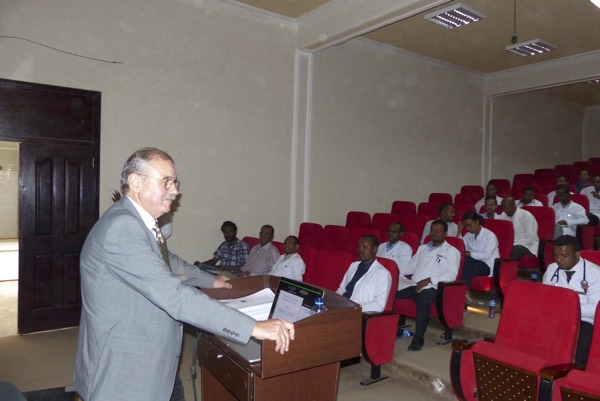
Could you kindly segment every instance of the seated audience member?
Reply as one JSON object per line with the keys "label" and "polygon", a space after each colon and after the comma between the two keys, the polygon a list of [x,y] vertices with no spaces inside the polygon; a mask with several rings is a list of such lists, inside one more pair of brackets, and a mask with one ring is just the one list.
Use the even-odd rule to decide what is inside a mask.
{"label": "seated audience member", "polygon": [[379,245],[377,253],[377,257],[382,257],[394,260],[397,263],[401,276],[405,268],[412,258],[412,248],[406,243],[401,240],[401,238],[404,232],[404,228],[401,223],[395,222],[396,223],[391,223],[388,229],[388,233],[389,241]]}
{"label": "seated audience member", "polygon": [[600,176],[595,176],[593,179],[593,185],[582,189],[581,193],[587,196],[589,200],[589,212],[588,217],[591,224],[596,225],[600,224]]}
{"label": "seated audience member", "polygon": [[297,237],[290,235],[285,239],[283,244],[284,254],[279,257],[273,266],[273,268],[270,274],[274,276],[281,276],[295,280],[302,281],[305,270],[305,264],[302,258],[298,253],[299,241]]}
{"label": "seated audience member", "polygon": [[504,212],[498,214],[497,211],[498,205],[496,196],[485,197],[485,213],[480,215],[485,219],[493,219],[506,220],[508,219]]}
{"label": "seated audience member", "polygon": [[502,200],[502,198],[497,195],[498,191],[498,190],[495,184],[488,184],[486,187],[486,193],[484,197],[485,198],[480,199],[475,205],[475,210],[479,213],[484,205],[485,203],[485,199],[488,197],[495,197],[497,202],[497,204],[501,204]]}
{"label": "seated audience member", "polygon": [[576,184],[575,188],[577,193],[581,193],[581,191],[585,188],[590,186],[593,185],[592,181],[591,181],[589,172],[587,169],[584,169],[580,170],[579,178],[579,182]]}
{"label": "seated audience member", "polygon": [[[453,220],[455,216],[455,210],[453,206],[449,204],[441,204],[438,210],[439,214],[438,219],[446,223],[447,225],[447,236],[455,237],[459,237],[463,226],[459,227]],[[436,220],[430,220],[425,224],[421,240],[422,245],[425,241],[426,237],[429,235],[431,224]]]}
{"label": "seated audience member", "polygon": [[523,256],[527,255],[536,256],[538,251],[539,244],[538,229],[538,225],[534,216],[528,211],[523,209],[517,208],[514,198],[508,197],[503,200],[502,205],[505,213],[509,221],[513,222],[514,234],[514,241],[511,253],[511,259],[519,260]]}
{"label": "seated audience member", "polygon": [[[556,193],[556,189],[547,194],[548,202],[548,206],[552,207],[554,204],[558,202],[558,200],[555,201]],[[567,177],[563,175],[557,177],[556,182],[556,186],[562,185],[564,184],[570,187],[570,183]],[[570,192],[571,194],[574,192]]]}
{"label": "seated audience member", "polygon": [[580,257],[580,244],[578,239],[572,236],[565,235],[557,238],[553,244],[555,262],[549,265],[543,277],[543,284],[552,285],[571,289],[579,295],[581,311],[581,323],[575,357],[575,363],[582,366],[586,365],[592,338],[595,311],[600,297],[600,268],[595,264]]}
{"label": "seated audience member", "polygon": [[220,269],[234,271],[240,268],[245,263],[249,253],[249,248],[247,244],[237,238],[237,225],[230,221],[224,221],[221,228],[224,237],[224,240],[213,254],[213,258],[204,262],[201,264],[197,261],[193,264],[198,265],[200,269],[205,270],[212,268],[214,266],[219,265]]}
{"label": "seated audience member", "polygon": [[535,199],[535,191],[533,187],[528,186],[523,188],[522,193],[522,197],[517,203],[517,207],[528,206],[545,206],[540,201]]}
{"label": "seated audience member", "polygon": [[429,322],[430,308],[436,299],[437,287],[439,282],[449,282],[455,280],[458,272],[461,255],[459,251],[445,240],[448,228],[447,223],[441,220],[436,220],[431,224],[430,233],[430,242],[420,246],[404,274],[412,274],[411,280],[400,277],[396,298],[416,300],[416,310],[415,335],[407,350],[414,351],[420,351],[424,344],[424,336]]}
{"label": "seated audience member", "polygon": [[[474,211],[468,211],[463,215],[462,220],[463,224],[467,231],[463,238],[465,246],[465,256],[462,274],[460,281],[470,287],[473,276],[492,276],[495,258],[499,258],[498,239],[494,233],[482,226],[484,219]],[[467,297],[467,304],[471,303],[469,294]]]}
{"label": "seated audience member", "polygon": [[262,225],[259,235],[260,243],[254,246],[251,250],[246,262],[240,269],[243,275],[254,275],[269,274],[280,255],[276,246],[271,243],[274,237],[274,228],[270,225]]}
{"label": "seated audience member", "polygon": [[376,260],[379,241],[374,235],[365,235],[358,239],[358,253],[359,261],[351,264],[344,276],[337,291],[337,293],[361,305],[363,312],[380,312],[384,310],[389,295],[392,280],[389,271]]}
{"label": "seated audience member", "polygon": [[567,235],[576,236],[576,229],[578,224],[587,224],[589,220],[586,214],[584,207],[572,201],[571,202],[569,187],[564,184],[557,186],[556,195],[559,201],[559,202],[553,205],[556,216],[556,221],[555,238],[561,235]]}

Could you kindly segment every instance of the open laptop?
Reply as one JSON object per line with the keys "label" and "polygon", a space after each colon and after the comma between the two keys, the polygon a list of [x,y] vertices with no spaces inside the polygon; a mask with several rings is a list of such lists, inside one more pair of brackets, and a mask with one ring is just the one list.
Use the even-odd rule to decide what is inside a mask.
{"label": "open laptop", "polygon": [[[269,315],[269,319],[278,318],[288,320],[294,323],[313,314],[312,308],[316,298],[324,298],[324,290],[306,283],[297,281],[283,277],[281,277]],[[228,347],[237,353],[251,363],[259,362],[261,359],[261,342],[253,338],[246,344],[241,344],[228,340],[224,340]]]}

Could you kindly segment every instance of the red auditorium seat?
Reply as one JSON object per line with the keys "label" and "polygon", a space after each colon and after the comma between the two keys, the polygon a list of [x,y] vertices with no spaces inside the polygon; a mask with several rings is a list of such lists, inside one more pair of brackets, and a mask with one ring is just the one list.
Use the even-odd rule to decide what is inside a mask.
{"label": "red auditorium seat", "polygon": [[307,282],[312,283],[316,280],[317,274],[317,258],[318,252],[317,248],[312,246],[308,246],[300,245],[298,252],[305,264],[305,272],[303,276],[303,281]]}
{"label": "red auditorium seat", "polygon": [[350,228],[347,245],[347,251],[352,254],[354,260],[358,260],[358,256],[357,251],[359,238],[365,235],[374,235],[380,243],[381,241],[380,232],[377,230],[371,228],[354,227]]}
{"label": "red auditorium seat", "polygon": [[346,251],[342,251],[329,249],[320,249],[318,252],[315,273],[313,281],[304,280],[316,285],[336,292],[348,268],[353,260],[352,255]]}
{"label": "red auditorium seat", "polygon": [[399,318],[399,314],[393,311],[393,303],[398,284],[398,275],[399,273],[397,264],[392,260],[384,258],[376,258],[390,273],[392,278],[390,290],[386,306],[383,312],[377,313],[363,313],[363,356],[371,365],[371,371],[370,378],[360,381],[361,385],[366,386],[387,379],[387,376],[381,376],[381,365],[391,362],[393,358],[394,348],[396,341],[396,332]]}
{"label": "red auditorium seat", "polygon": [[453,200],[452,195],[449,193],[431,193],[428,198],[428,202],[433,203],[440,203],[438,204],[446,203],[450,204]]}
{"label": "red auditorium seat", "polygon": [[370,228],[371,226],[371,216],[369,213],[360,211],[351,211],[347,213],[345,226],[349,228],[355,227]]}
{"label": "red auditorium seat", "polygon": [[472,194],[477,197],[477,201],[482,198],[483,198],[485,192],[483,187],[480,185],[463,185],[461,188],[460,193],[463,194]]}
{"label": "red auditorium seat", "polygon": [[323,234],[321,240],[321,249],[331,249],[343,251],[348,251],[348,247],[350,230],[346,226],[332,225],[326,225],[323,229]]}
{"label": "red auditorium seat", "polygon": [[256,245],[260,244],[260,240],[258,237],[246,236],[242,238],[242,241],[246,243],[248,246],[250,251],[255,245]]}
{"label": "red auditorium seat", "polygon": [[490,179],[487,185],[491,184],[495,184],[497,188],[498,192],[498,196],[502,197],[508,196],[511,192],[511,185],[510,180],[506,179]]}
{"label": "red auditorium seat", "polygon": [[450,366],[450,379],[454,393],[459,400],[475,401],[488,400],[538,400],[539,373],[543,368],[560,364],[568,364],[573,361],[580,321],[579,297],[574,291],[564,288],[517,280],[510,283],[506,291],[504,304],[495,338],[491,340],[457,340],[453,342]]}
{"label": "red auditorium seat", "polygon": [[415,215],[417,212],[416,204],[414,202],[397,200],[392,203],[391,213],[397,215],[401,220],[405,216],[411,215]]}
{"label": "red auditorium seat", "polygon": [[[452,282],[442,282],[438,283],[436,298],[436,303],[431,306],[430,314],[430,318],[437,317],[445,329],[438,344],[443,344],[449,342],[452,338],[453,329],[459,327],[463,324],[464,316],[464,308],[467,288],[466,285],[457,281],[461,277],[465,251],[463,239],[452,237],[447,237],[446,241],[451,245],[458,249],[461,255],[460,265],[456,280]],[[400,314],[401,318],[405,317],[416,318],[416,302],[408,299],[396,299],[394,302],[394,310]]]}
{"label": "red auditorium seat", "polygon": [[412,250],[413,257],[416,253],[418,248],[421,244],[420,243],[421,237],[414,233],[413,232],[405,231],[401,237],[400,240],[404,242],[410,246]]}
{"label": "red auditorium seat", "polygon": [[387,232],[390,224],[396,222],[400,221],[399,217],[395,214],[389,213],[373,213],[371,228],[380,231],[380,237],[382,242],[385,242],[389,240]]}
{"label": "red auditorium seat", "polygon": [[600,304],[596,308],[594,323],[594,330],[592,336],[592,341],[585,368],[577,367],[570,365],[561,365],[555,368],[543,369],[540,374],[541,378],[540,382],[539,401],[565,401],[569,400],[588,401],[600,400],[600,354]]}
{"label": "red auditorium seat", "polygon": [[535,174],[525,173],[521,173],[513,175],[512,190],[516,187],[520,187],[527,186],[537,185],[537,181],[534,175]]}
{"label": "red auditorium seat", "polygon": [[278,250],[280,254],[280,255],[284,253],[283,247],[283,243],[279,241],[272,241],[272,243]]}
{"label": "red auditorium seat", "polygon": [[300,247],[305,246],[311,246],[316,248],[320,248],[321,240],[323,232],[323,228],[320,224],[316,223],[306,222],[302,222],[299,228],[298,240],[299,238]]}
{"label": "red auditorium seat", "polygon": [[416,214],[414,215],[409,215],[402,218],[401,217],[401,221],[404,227],[405,231],[411,232],[417,234],[421,238],[425,225],[430,219],[429,217],[421,214]]}
{"label": "red auditorium seat", "polygon": [[439,215],[439,208],[441,204],[440,203],[428,202],[422,202],[418,205],[417,214],[428,216],[429,220],[436,219]]}
{"label": "red auditorium seat", "polygon": [[459,193],[455,195],[454,199],[454,203],[457,204],[467,204],[474,205],[482,198],[477,195],[473,193]]}
{"label": "red auditorium seat", "polygon": [[553,252],[553,241],[555,222],[555,212],[553,208],[545,206],[540,207],[532,206],[524,206],[523,209],[529,211],[534,217],[538,225],[538,232],[539,244],[537,256],[532,256],[526,255],[522,257],[519,262],[520,269],[538,269],[543,273],[546,269],[548,265],[554,261]]}

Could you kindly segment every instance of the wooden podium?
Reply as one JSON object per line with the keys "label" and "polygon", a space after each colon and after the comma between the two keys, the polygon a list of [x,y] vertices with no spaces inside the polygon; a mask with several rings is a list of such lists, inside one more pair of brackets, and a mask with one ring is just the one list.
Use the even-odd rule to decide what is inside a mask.
{"label": "wooden podium", "polygon": [[[202,400],[207,401],[307,401],[312,400],[319,401],[336,400],[339,377],[340,361],[361,355],[362,319],[361,309],[359,305],[327,289],[324,297],[327,311],[296,322],[295,327],[295,339],[291,342],[289,351],[283,355],[275,352],[275,341],[263,341],[260,362],[250,363],[228,347],[219,337],[209,333],[203,333],[199,341],[198,356],[201,369],[202,391]],[[202,290],[214,299],[228,299],[246,296],[265,288],[269,287],[275,291],[279,282],[279,277],[264,275],[231,280],[233,289],[208,289]]]}

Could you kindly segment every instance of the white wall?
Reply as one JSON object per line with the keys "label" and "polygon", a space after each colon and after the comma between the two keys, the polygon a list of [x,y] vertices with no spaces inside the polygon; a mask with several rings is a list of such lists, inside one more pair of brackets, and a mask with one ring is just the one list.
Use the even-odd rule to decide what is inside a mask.
{"label": "white wall", "polygon": [[492,99],[492,118],[491,139],[492,153],[491,164],[492,178],[506,178],[511,179],[517,173],[530,173],[539,168],[552,168],[558,164],[570,164],[580,159],[583,128],[584,107],[575,103],[546,97],[533,93],[523,93],[513,95],[499,96]]}
{"label": "white wall", "polygon": [[381,211],[389,212],[393,199],[424,201],[430,192],[445,192],[456,193],[464,183],[478,184],[481,179],[481,163],[483,103],[481,92],[481,77],[438,63],[434,63],[363,40],[354,40],[318,53],[314,56],[314,75],[312,103],[311,165],[309,218],[314,221],[332,224],[344,224],[345,214],[348,210]]}
{"label": "white wall", "polygon": [[600,105],[586,108],[585,112],[584,123],[583,157],[584,160],[593,157],[600,157]]}
{"label": "white wall", "polygon": [[71,56],[20,40],[0,38],[0,77],[10,79],[102,91],[100,208],[102,213],[110,204],[110,191],[118,188],[121,166],[132,151],[143,146],[156,146],[169,152],[176,161],[182,192],[170,247],[186,259],[208,259],[222,239],[220,228],[222,221],[230,219],[238,223],[240,235],[257,235],[261,224],[270,223],[276,227],[276,239],[282,240],[289,232],[288,212],[295,45],[295,28],[289,24],[263,18],[240,18],[224,10],[175,1],[151,0],[60,0],[46,1],[24,0],[2,0],[0,18],[3,34],[19,36],[61,49],[97,58],[120,61],[124,64],[110,64]]}

